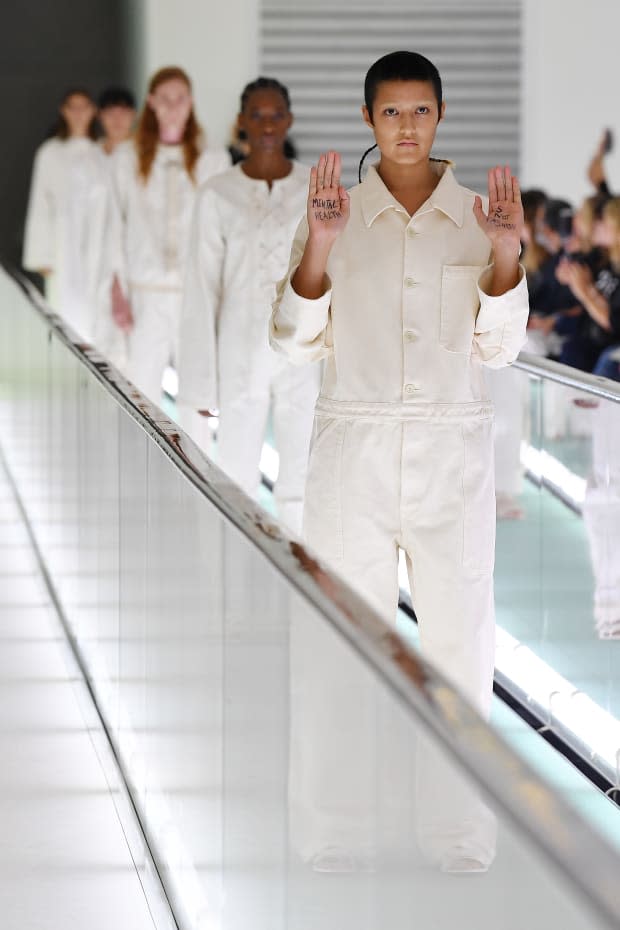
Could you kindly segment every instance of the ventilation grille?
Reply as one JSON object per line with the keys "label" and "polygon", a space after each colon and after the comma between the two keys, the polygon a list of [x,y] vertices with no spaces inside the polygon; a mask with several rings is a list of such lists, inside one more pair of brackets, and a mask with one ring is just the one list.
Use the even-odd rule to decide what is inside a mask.
{"label": "ventilation grille", "polygon": [[357,165],[364,150],[372,143],[371,133],[361,120],[364,76],[371,62],[387,52],[403,48],[418,51],[430,58],[441,71],[447,105],[446,121],[439,126],[433,155],[453,160],[460,183],[477,190],[486,190],[486,171],[492,164],[510,164],[514,172],[519,172],[521,23],[519,2],[492,6],[473,4],[464,9],[439,0],[428,8],[409,9],[382,6],[372,9],[362,6],[300,8],[274,0],[264,0],[261,17],[261,72],[278,78],[290,88],[295,117],[292,135],[302,161],[311,164],[321,152],[334,147],[343,157],[343,177],[346,184],[357,183]]}

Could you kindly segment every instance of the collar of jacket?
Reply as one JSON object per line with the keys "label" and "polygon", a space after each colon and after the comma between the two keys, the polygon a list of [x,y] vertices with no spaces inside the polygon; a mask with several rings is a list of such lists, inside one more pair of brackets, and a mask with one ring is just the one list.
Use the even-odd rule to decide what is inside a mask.
{"label": "collar of jacket", "polygon": [[[429,212],[432,208],[442,212],[460,228],[463,224],[464,207],[462,190],[453,174],[451,162],[431,159],[434,169],[441,175],[439,183],[428,200],[428,207],[422,212]],[[390,208],[399,212],[407,213],[405,209],[391,194],[378,174],[376,166],[371,165],[361,185],[361,207],[366,226],[370,227],[379,215]]]}

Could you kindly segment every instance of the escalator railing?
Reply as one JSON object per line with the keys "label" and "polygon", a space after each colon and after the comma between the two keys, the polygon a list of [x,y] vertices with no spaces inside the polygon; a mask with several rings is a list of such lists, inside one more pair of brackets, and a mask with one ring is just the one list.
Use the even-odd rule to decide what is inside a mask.
{"label": "escalator railing", "polygon": [[[620,856],[519,758],[458,694],[356,595],[237,488],[166,418],[91,349],[73,336],[25,283],[0,275],[0,445],[61,608],[67,633],[87,674],[180,928],[289,927],[388,928],[465,926],[517,928],[612,928],[620,924],[617,878]],[[472,806],[481,811],[487,823],[495,817],[499,825],[499,853],[488,875],[460,881],[427,865],[436,837]],[[340,873],[325,876],[325,850],[333,863],[335,846]]]}

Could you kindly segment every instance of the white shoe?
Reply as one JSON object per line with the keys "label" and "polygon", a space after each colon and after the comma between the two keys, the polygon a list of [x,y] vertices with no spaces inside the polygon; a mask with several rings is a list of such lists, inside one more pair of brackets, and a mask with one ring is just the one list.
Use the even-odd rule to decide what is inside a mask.
{"label": "white shoe", "polygon": [[512,495],[504,494],[496,494],[496,511],[497,519],[502,520],[520,520],[524,519],[525,513],[523,509]]}
{"label": "white shoe", "polygon": [[345,847],[331,846],[323,849],[313,856],[311,860],[312,869],[316,872],[338,874],[351,874],[359,871],[364,872],[374,872],[374,860],[371,854],[363,854],[357,855]]}
{"label": "white shoe", "polygon": [[461,854],[457,850],[452,854],[446,855],[441,863],[440,869],[443,873],[454,874],[475,874],[486,873],[489,867],[483,863],[478,859]]}

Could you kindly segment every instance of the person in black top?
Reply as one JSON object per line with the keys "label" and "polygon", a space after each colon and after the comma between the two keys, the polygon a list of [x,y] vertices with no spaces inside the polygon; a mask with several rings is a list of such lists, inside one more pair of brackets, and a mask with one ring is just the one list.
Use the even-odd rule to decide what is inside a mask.
{"label": "person in black top", "polygon": [[564,341],[573,334],[577,326],[576,317],[582,312],[570,288],[557,277],[558,266],[566,253],[566,248],[572,234],[573,222],[573,211],[569,202],[553,199],[547,202],[537,224],[536,241],[548,253],[539,266],[534,279],[534,287],[530,298],[531,312],[528,324],[528,350],[556,358],[560,355]]}
{"label": "person in black top", "polygon": [[579,330],[569,345],[565,345],[563,353],[568,350],[568,358],[562,359],[567,364],[574,364],[571,353],[586,365],[574,365],[600,374],[600,367],[605,366],[607,372],[612,370],[608,363],[614,361],[612,347],[620,349],[620,196],[609,200],[603,210],[602,219],[597,230],[597,244],[607,249],[608,258],[597,268],[578,258],[564,257],[558,267],[558,275],[568,286],[587,314],[581,318]]}

